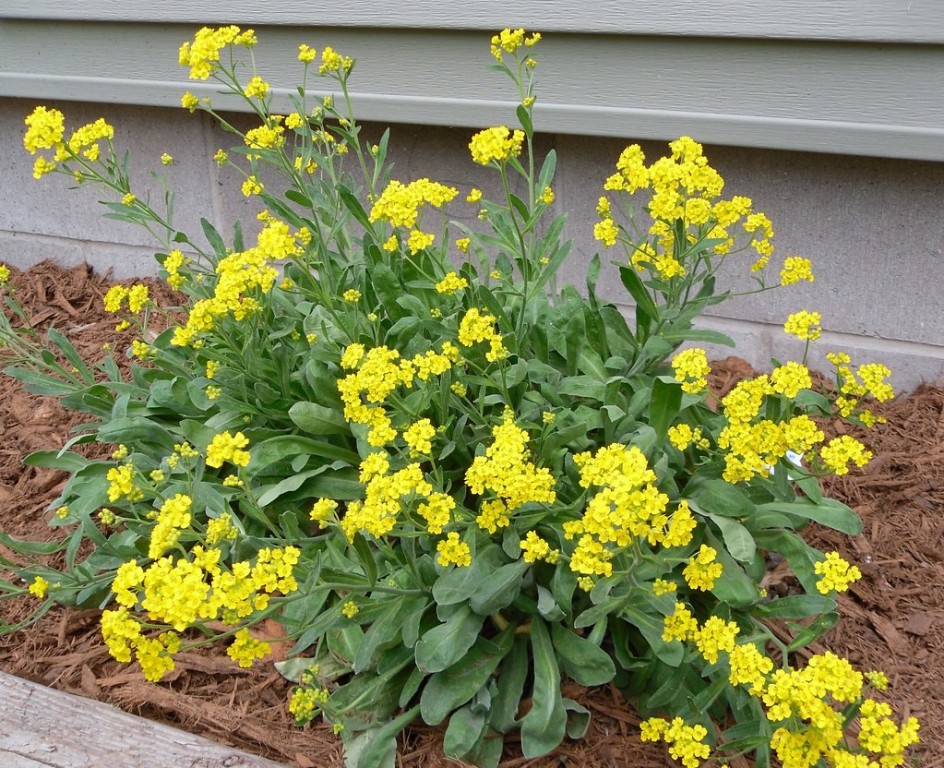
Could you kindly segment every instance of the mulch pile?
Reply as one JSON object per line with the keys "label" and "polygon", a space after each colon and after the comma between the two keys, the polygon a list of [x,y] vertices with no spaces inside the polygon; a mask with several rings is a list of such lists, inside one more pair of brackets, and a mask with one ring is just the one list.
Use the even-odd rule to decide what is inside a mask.
{"label": "mulch pile", "polygon": [[[875,409],[889,420],[864,436],[876,457],[864,470],[826,483],[826,493],[854,507],[865,521],[862,535],[852,538],[824,529],[808,530],[808,539],[822,550],[837,550],[860,567],[864,576],[840,599],[841,622],[813,651],[833,650],[863,669],[884,669],[891,681],[889,696],[899,715],[920,717],[922,744],[913,754],[924,768],[944,767],[944,447],[944,389],[922,384],[916,391]],[[238,669],[220,648],[177,656],[177,669],[158,685],[146,683],[135,668],[111,660],[98,632],[98,612],[54,609],[26,631],[0,637],[0,670],[66,691],[115,704],[123,709],[300,768],[342,766],[340,743],[321,723],[300,730],[293,725],[286,708],[291,686],[270,665],[258,664],[251,670]],[[64,475],[50,470],[23,467],[22,457],[35,450],[60,447],[83,417],[63,410],[54,399],[31,396],[14,380],[0,375],[0,512],[0,530],[21,538],[52,539],[55,532],[47,526],[50,504],[64,486]],[[102,313],[102,297],[112,283],[84,266],[66,270],[45,262],[24,272],[13,271],[12,283],[35,328],[55,327],[66,333],[87,360],[98,362],[104,344],[111,344],[120,359],[132,339],[115,331],[115,317]],[[502,768],[557,766],[663,768],[672,764],[662,746],[638,742],[638,716],[614,687],[567,690],[594,712],[587,738],[563,744],[554,755],[528,761],[510,742]],[[457,763],[442,758],[441,729],[418,727],[406,732],[399,747],[398,766],[421,768]],[[752,371],[745,362],[731,357],[715,365],[715,387],[725,389]],[[16,622],[36,605],[32,598],[0,601],[3,622]],[[153,296],[173,304],[173,296],[161,283],[150,282]]]}

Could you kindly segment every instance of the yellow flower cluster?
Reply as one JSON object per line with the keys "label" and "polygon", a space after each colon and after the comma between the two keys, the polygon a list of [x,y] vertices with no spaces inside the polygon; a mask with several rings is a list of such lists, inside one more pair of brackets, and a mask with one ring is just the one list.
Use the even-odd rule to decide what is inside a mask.
{"label": "yellow flower cluster", "polygon": [[417,228],[423,206],[440,208],[452,200],[459,193],[456,188],[422,178],[407,184],[394,180],[390,181],[372,207],[369,216],[370,222],[385,221],[395,228],[399,227],[411,229],[407,244],[412,254],[432,244],[435,236]]}
{"label": "yellow flower cluster", "polygon": [[850,584],[860,579],[862,574],[859,569],[842,558],[837,551],[826,553],[825,560],[814,564],[814,571],[822,577],[816,584],[817,590],[822,594],[827,595],[834,591],[843,592],[847,590]]}
{"label": "yellow flower cluster", "polygon": [[37,106],[30,115],[25,118],[27,129],[24,135],[24,146],[31,154],[35,154],[41,149],[54,149],[62,144],[64,133],[64,116],[61,111],[41,106]]}
{"label": "yellow flower cluster", "polygon": [[696,590],[707,591],[713,588],[715,581],[722,576],[723,568],[722,564],[716,561],[717,551],[712,547],[702,544],[698,552],[688,560],[688,563],[683,571],[683,575],[689,587]]}
{"label": "yellow flower cluster", "polygon": [[251,636],[248,629],[244,628],[235,632],[233,643],[227,648],[227,655],[242,668],[250,668],[255,660],[263,658],[272,651],[269,643],[258,639]]}
{"label": "yellow flower cluster", "polygon": [[107,291],[103,299],[104,309],[110,313],[120,312],[126,301],[129,312],[136,314],[146,307],[149,301],[149,286],[142,284],[136,284],[129,288],[121,285],[114,285]]}
{"label": "yellow flower cluster", "polygon": [[455,500],[445,493],[437,492],[429,495],[427,501],[419,505],[417,510],[421,517],[425,520],[427,529],[429,533],[438,535],[451,521],[453,511],[456,505]]}
{"label": "yellow flower cluster", "polygon": [[248,438],[241,432],[231,434],[228,430],[214,436],[208,446],[206,454],[206,464],[211,467],[220,468],[224,462],[228,461],[237,466],[243,467],[247,466],[250,460],[250,453],[244,449],[249,443]]}
{"label": "yellow flower cluster", "polygon": [[327,46],[322,50],[321,63],[319,67],[319,74],[326,74],[333,73],[343,74],[350,71],[354,63],[353,59],[342,55],[329,46]]}
{"label": "yellow flower cluster", "polygon": [[507,28],[491,38],[491,55],[499,62],[503,62],[503,53],[514,53],[523,46],[529,48],[534,46],[541,38],[541,33],[535,33],[527,37],[524,29],[518,29],[512,30]]}
{"label": "yellow flower cluster", "polygon": [[[827,358],[836,368],[837,383],[841,393],[835,402],[842,416],[849,417],[860,408],[861,401],[870,395],[880,402],[885,402],[894,397],[894,390],[886,380],[891,374],[891,370],[881,364],[865,364],[858,366],[857,373],[852,371],[850,355],[844,353],[828,353]],[[857,415],[868,427],[876,423],[884,423],[884,418],[875,416],[867,409],[861,409]]]}
{"label": "yellow flower cluster", "polygon": [[279,118],[274,116],[269,119],[269,124],[259,126],[247,131],[244,138],[244,142],[249,148],[260,149],[268,149],[281,147],[284,143],[284,127],[278,123]]}
{"label": "yellow flower cluster", "polygon": [[106,479],[110,482],[107,490],[108,500],[113,503],[124,498],[130,501],[140,500],[143,496],[143,491],[135,485],[133,480],[134,468],[130,463],[116,467],[110,468],[106,474]]}
{"label": "yellow flower cluster", "polygon": [[752,642],[738,645],[729,651],[729,665],[730,669],[729,682],[733,685],[748,685],[750,694],[754,696],[762,695],[768,676],[774,667],[774,662],[757,648]]}
{"label": "yellow flower cluster", "polygon": [[802,414],[781,422],[757,418],[763,410],[766,397],[778,394],[793,398],[801,390],[811,387],[812,381],[808,368],[798,363],[790,362],[776,368],[770,376],[764,375],[740,382],[722,401],[723,412],[728,422],[719,435],[718,445],[726,451],[723,477],[726,481],[734,483],[746,481],[755,476],[767,477],[772,467],[790,452],[802,454],[823,441],[825,435],[808,416]]}
{"label": "yellow flower cluster", "polygon": [[488,128],[473,135],[469,145],[473,161],[485,166],[495,163],[501,164],[520,154],[525,136],[524,132],[520,130],[511,131],[506,125]]}
{"label": "yellow flower cluster", "polygon": [[705,390],[707,386],[707,377],[711,371],[705,350],[700,348],[691,348],[680,352],[673,358],[672,365],[676,381],[681,382],[683,391],[690,394],[697,394]]}
{"label": "yellow flower cluster", "polygon": [[246,85],[243,91],[244,95],[249,98],[256,98],[263,99],[268,95],[270,88],[269,84],[260,76],[256,75],[251,78]]}
{"label": "yellow flower cluster", "polygon": [[248,250],[231,254],[220,260],[215,268],[218,277],[212,298],[197,301],[193,305],[185,325],[176,327],[170,343],[176,346],[201,345],[200,335],[212,331],[218,319],[231,314],[239,322],[260,309],[258,301],[249,294],[256,292],[264,294],[270,291],[279,273],[269,262],[290,257],[299,251],[297,237],[290,232],[287,224],[272,217],[266,217],[264,227],[257,237],[257,246]]}
{"label": "yellow flower cluster", "polygon": [[404,468],[389,474],[385,471],[372,476],[366,485],[364,501],[357,500],[350,503],[340,523],[341,528],[348,540],[353,540],[355,533],[364,532],[378,539],[384,536],[394,529],[402,510],[405,497],[425,498],[431,495],[433,491],[431,484],[426,480],[419,463],[411,463]]}
{"label": "yellow flower cluster", "polygon": [[431,441],[436,433],[436,429],[429,419],[421,419],[410,425],[403,433],[403,437],[410,449],[411,456],[428,455],[432,452],[432,445]]}
{"label": "yellow flower cluster", "polygon": [[641,732],[640,739],[644,742],[655,742],[661,740],[669,745],[669,753],[672,758],[679,761],[687,768],[697,768],[710,754],[710,746],[703,741],[707,735],[707,730],[701,725],[688,726],[680,717],[675,717],[671,723],[661,718],[654,717],[640,723]]}
{"label": "yellow flower cluster", "polygon": [[784,330],[789,334],[794,336],[799,339],[809,341],[814,341],[820,338],[822,330],[820,325],[821,321],[821,314],[818,312],[812,312],[804,310],[790,315],[784,325]]}
{"label": "yellow flower cluster", "polygon": [[443,342],[441,353],[430,350],[422,354],[418,353],[410,360],[402,358],[399,352],[383,346],[366,350],[362,344],[356,343],[348,346],[340,359],[341,368],[355,371],[339,380],[338,387],[344,407],[344,416],[347,421],[371,426],[367,441],[373,446],[380,447],[396,439],[397,432],[382,405],[385,401],[399,386],[411,388],[415,377],[425,382],[430,376],[443,374],[459,361],[459,351],[451,342]]}
{"label": "yellow flower cluster", "polygon": [[43,576],[36,576],[29,585],[28,592],[35,597],[41,599],[47,596],[50,584]]}
{"label": "yellow flower cluster", "polygon": [[294,688],[289,703],[289,712],[293,715],[296,725],[301,726],[311,721],[328,700],[329,691],[325,688],[306,687]]}
{"label": "yellow flower cluster", "polygon": [[197,32],[193,42],[185,42],[180,46],[178,61],[181,66],[190,68],[189,79],[206,80],[219,67],[219,51],[229,45],[252,47],[257,43],[253,30],[240,31],[239,27],[231,25],[214,29],[204,27]]}
{"label": "yellow flower cluster", "polygon": [[489,494],[495,497],[484,501],[477,522],[482,529],[491,532],[507,525],[509,514],[528,502],[545,503],[549,504],[555,501],[554,479],[547,468],[539,468],[530,461],[530,452],[528,448],[529,433],[516,425],[512,413],[506,412],[501,423],[492,429],[493,441],[483,455],[476,456],[465,475],[465,483],[473,493],[479,496]]}
{"label": "yellow flower cluster", "polygon": [[668,428],[667,436],[671,444],[684,452],[691,444],[703,450],[710,447],[710,442],[707,438],[703,436],[702,429],[699,427],[693,429],[690,425],[683,423]]}
{"label": "yellow flower cluster", "polygon": [[837,476],[848,474],[850,465],[854,464],[858,467],[863,467],[872,459],[872,453],[859,441],[848,435],[842,435],[832,439],[820,449],[820,456],[827,468]]}
{"label": "yellow flower cluster", "polygon": [[529,563],[533,563],[539,561],[545,561],[552,564],[557,562],[560,554],[559,550],[552,548],[549,543],[534,531],[529,531],[526,535],[525,539],[520,542],[519,546],[522,551],[524,560]]}
{"label": "yellow flower cluster", "polygon": [[[689,608],[677,602],[674,612],[664,619],[664,641],[694,641],[701,656],[711,665],[728,660],[730,685],[747,685],[749,694],[764,703],[768,721],[780,724],[772,736],[771,745],[783,768],[810,768],[822,764],[846,768],[891,768],[904,764],[904,750],[918,741],[919,722],[911,716],[899,726],[891,718],[891,707],[862,696],[866,678],[880,691],[888,684],[883,673],[871,672],[863,676],[847,660],[829,652],[812,656],[804,669],[780,668],[753,643],[735,644],[739,631],[737,624],[711,615],[700,628]],[[684,722],[677,718],[671,726],[663,720],[654,718],[641,724],[642,741],[670,740],[667,735],[674,726],[677,734],[683,734]],[[845,731],[848,705],[861,704],[857,750],[850,751]],[[672,756],[687,766],[697,766],[709,753],[696,747],[681,749]],[[866,750],[879,759],[873,760],[860,750]]]}
{"label": "yellow flower cluster", "polygon": [[191,514],[192,500],[189,496],[177,493],[171,498],[166,500],[160,507],[155,524],[151,531],[148,556],[152,560],[160,557],[164,552],[177,544],[181,531],[189,527],[191,523]]}
{"label": "yellow flower cluster", "polygon": [[[89,160],[94,161],[98,159],[100,154],[100,146],[98,142],[103,139],[110,140],[114,137],[114,128],[101,117],[94,122],[81,127],[74,132],[68,141],[68,147],[70,155],[76,155],[80,152]],[[60,150],[57,153],[56,160],[65,160],[69,156]]]}
{"label": "yellow flower cluster", "polygon": [[443,294],[451,294],[468,287],[468,282],[465,277],[461,277],[454,271],[450,271],[435,287],[437,292]]}
{"label": "yellow flower cluster", "polygon": [[[712,250],[719,255],[727,254],[736,243],[731,228],[740,222],[742,231],[750,236],[751,245],[761,258],[754,266],[755,270],[764,267],[773,249],[771,242],[774,233],[770,221],[764,214],[753,212],[750,198],[737,196],[728,200],[719,199],[725,183],[719,173],[708,165],[701,145],[686,136],[670,143],[671,156],[660,158],[647,167],[644,154],[639,145],[630,145],[621,154],[616,165],[617,171],[604,182],[604,190],[631,193],[647,189],[652,191],[648,209],[653,220],[648,233],[661,247],[662,253],[658,255],[652,244],[634,245],[632,263],[641,271],[649,265],[662,281],[686,275],[686,266],[675,257],[690,244],[705,238],[716,241]],[[615,244],[619,231],[608,203],[604,197],[597,209],[600,219],[594,230],[595,237],[607,246]],[[680,220],[684,224],[686,241],[675,242],[678,234],[676,224]],[[797,266],[789,275],[800,274]]]}
{"label": "yellow flower cluster", "polygon": [[471,551],[468,545],[464,542],[460,541],[459,534],[455,532],[450,532],[445,540],[440,541],[437,545],[437,561],[441,566],[446,567],[450,565],[455,565],[458,567],[467,567],[471,565]]}
{"label": "yellow flower cluster", "polygon": [[471,308],[465,314],[460,322],[458,332],[458,340],[464,347],[471,347],[479,343],[488,341],[490,350],[486,353],[486,361],[495,362],[508,356],[508,351],[504,345],[502,337],[496,327],[496,319],[493,315],[482,312],[476,308]]}
{"label": "yellow flower cluster", "polygon": [[785,258],[780,275],[781,285],[787,286],[805,280],[805,281],[814,282],[814,277],[810,260],[805,258],[794,256]]}
{"label": "yellow flower cluster", "polygon": [[689,543],[694,522],[687,504],[681,504],[671,518],[667,512],[668,497],[657,490],[655,473],[649,468],[645,455],[637,447],[614,444],[599,449],[595,455],[588,452],[577,454],[573,459],[580,471],[580,485],[584,488],[600,488],[590,497],[581,519],[562,524],[566,539],[578,538],[578,543],[571,557],[570,568],[584,577],[579,582],[584,589],[593,588],[592,576],[611,576],[613,551],[606,545],[625,548],[636,538],[645,538],[653,545],[679,546]]}

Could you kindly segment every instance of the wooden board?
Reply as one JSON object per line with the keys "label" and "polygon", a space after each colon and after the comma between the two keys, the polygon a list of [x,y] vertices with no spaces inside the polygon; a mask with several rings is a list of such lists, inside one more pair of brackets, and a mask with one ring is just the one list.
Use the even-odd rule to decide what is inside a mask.
{"label": "wooden board", "polygon": [[0,672],[0,766],[7,768],[192,768],[284,768],[280,764],[224,746],[186,732],[127,714],[109,705],[57,691]]}

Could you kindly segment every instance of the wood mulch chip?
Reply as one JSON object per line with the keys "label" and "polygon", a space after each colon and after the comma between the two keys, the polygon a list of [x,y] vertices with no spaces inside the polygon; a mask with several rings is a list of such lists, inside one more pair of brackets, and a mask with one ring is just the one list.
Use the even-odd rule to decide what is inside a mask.
{"label": "wood mulch chip", "polygon": [[[851,505],[864,519],[863,533],[855,538],[817,527],[806,532],[807,539],[822,550],[835,550],[859,565],[864,577],[840,598],[841,623],[812,651],[830,650],[849,659],[861,669],[884,669],[892,683],[888,695],[899,716],[916,715],[921,721],[922,744],[912,753],[922,768],[944,767],[944,389],[927,383],[875,410],[889,420],[863,436],[876,458],[863,470],[825,483],[826,493]],[[321,723],[297,729],[286,711],[291,685],[266,664],[242,671],[229,662],[222,647],[179,657],[177,669],[158,685],[146,683],[134,667],[111,660],[97,630],[98,611],[53,610],[27,631],[0,637],[0,670],[62,690],[118,705],[127,711],[299,768],[343,766],[339,740]],[[24,467],[21,459],[31,451],[60,447],[83,417],[63,410],[55,399],[31,396],[14,380],[0,375],[0,530],[21,538],[52,539],[56,531],[47,527],[51,503],[63,486],[65,475],[50,470]],[[115,318],[102,312],[102,297],[112,282],[84,266],[66,270],[46,261],[24,272],[13,270],[11,281],[34,326],[44,330],[52,325],[67,335],[87,360],[97,361],[106,342],[123,358],[131,339],[114,331]],[[513,741],[508,744],[502,768],[561,766],[661,768],[673,765],[662,746],[638,742],[638,716],[614,686],[567,692],[594,712],[586,739],[566,742],[552,755],[537,759],[525,759]],[[442,729],[417,726],[401,736],[397,766],[416,768],[458,764],[442,757]],[[723,391],[752,370],[742,359],[730,358],[715,364],[714,387]],[[22,598],[0,602],[5,622],[27,615],[35,602]],[[164,284],[148,280],[159,301],[174,299]]]}

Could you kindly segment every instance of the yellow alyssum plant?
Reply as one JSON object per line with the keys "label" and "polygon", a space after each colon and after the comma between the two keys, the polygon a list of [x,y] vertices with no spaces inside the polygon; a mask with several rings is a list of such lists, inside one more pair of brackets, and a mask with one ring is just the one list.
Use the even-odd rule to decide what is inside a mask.
{"label": "yellow alyssum plant", "polygon": [[[616,683],[647,716],[640,737],[663,742],[685,767],[750,751],[760,766],[895,766],[918,737],[914,718],[898,724],[869,691],[888,682],[827,652],[795,666],[795,652],[834,626],[836,594],[861,575],[852,563],[812,548],[796,533],[810,520],[855,535],[861,523],[851,509],[822,495],[818,479],[867,462],[869,450],[847,435],[827,442],[817,419],[836,416],[871,426],[870,401],[891,398],[887,368],[832,353],[838,395],[817,391],[804,361],[783,362],[717,400],[706,387],[711,365],[699,343],[731,343],[719,333],[692,328],[699,312],[729,296],[715,287],[722,263],[738,259],[763,291],[814,278],[809,260],[791,255],[772,273],[774,225],[747,197],[723,197],[724,181],[690,137],[670,142],[668,155],[648,163],[638,145],[628,146],[601,187],[595,232],[636,306],[634,324],[596,294],[600,256],[589,264],[585,293],[555,281],[568,250],[554,195],[555,154],[535,157],[533,119],[536,34],[506,29],[490,41],[495,64],[518,88],[517,126],[493,126],[470,137],[470,158],[497,175],[497,198],[426,179],[391,179],[386,135],[365,143],[347,92],[355,61],[330,48],[297,50],[302,82],[284,114],[272,111],[273,88],[255,70],[253,30],[202,28],[179,52],[181,66],[244,100],[258,124],[242,133],[190,92],[181,105],[214,116],[243,143],[214,157],[239,174],[242,193],[259,203],[259,232],[249,244],[237,226],[230,243],[206,220],[201,241],[175,228],[170,207],[158,211],[132,183],[103,119],[67,134],[64,114],[39,106],[26,120],[25,148],[36,155],[36,177],[56,173],[112,191],[111,215],[146,226],[159,238],[162,275],[187,298],[180,308],[155,306],[144,286],[114,288],[104,300],[128,333],[131,376],[124,379],[110,356],[91,369],[58,331],[38,339],[10,292],[12,318],[1,325],[9,374],[97,420],[71,442],[116,444],[111,460],[90,460],[68,449],[32,454],[29,462],[71,472],[51,523],[68,531],[60,544],[40,545],[0,537],[22,559],[13,565],[28,585],[6,584],[5,594],[29,592],[43,601],[102,607],[102,632],[115,659],[137,662],[148,680],[160,681],[180,651],[224,640],[234,661],[249,666],[270,651],[251,628],[273,618],[296,644],[280,670],[296,684],[288,706],[300,726],[322,714],[346,740],[353,765],[394,765],[395,733],[417,718],[434,725],[447,721],[445,752],[475,765],[496,766],[507,734],[518,729],[526,757],[544,754],[585,732],[590,712],[562,693],[563,677],[588,686]],[[795,594],[775,598],[761,589],[766,552],[783,556],[801,585]],[[819,335],[820,314],[804,310],[789,317],[785,329],[811,344]],[[147,342],[151,316],[177,310],[187,318]],[[448,222],[448,214],[464,204],[478,210],[478,229]],[[783,640],[767,628],[772,619],[792,620],[793,639]],[[61,548],[67,565],[55,571],[40,558]],[[165,194],[172,184],[173,158],[160,156]],[[313,76],[338,90],[334,95],[312,95]]]}

